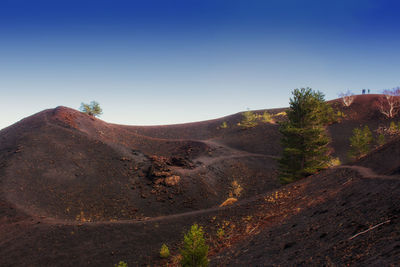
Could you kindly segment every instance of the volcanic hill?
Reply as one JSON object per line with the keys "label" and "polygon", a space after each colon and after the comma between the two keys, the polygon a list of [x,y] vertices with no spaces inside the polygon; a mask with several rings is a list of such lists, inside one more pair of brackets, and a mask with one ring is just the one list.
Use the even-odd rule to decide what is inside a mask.
{"label": "volcanic hill", "polygon": [[[391,121],[400,122],[400,117],[390,120],[383,117],[376,105],[379,95],[358,95],[351,107],[344,107],[340,99],[331,101],[333,108],[343,114],[337,122],[328,126],[333,157],[337,157],[342,164],[286,186],[281,185],[277,177],[277,161],[281,152],[279,127],[278,122],[286,119],[284,109],[267,110],[274,119],[268,122],[259,121],[256,127],[245,129],[237,125],[242,119],[241,113],[214,120],[176,125],[139,127],[111,124],[66,107],[59,107],[40,112],[0,131],[0,266],[24,265],[31,266],[111,266],[124,259],[130,266],[175,264],[173,260],[161,260],[158,255],[161,244],[167,243],[173,254],[177,254],[183,231],[196,222],[205,227],[211,249],[209,254],[212,266],[307,265],[395,265],[400,262],[400,228],[399,224],[400,200],[400,138],[395,135],[388,135],[386,144],[378,147],[366,156],[355,162],[348,160],[349,139],[354,128],[368,125],[376,137],[380,129],[387,129]],[[230,196],[239,199],[235,204],[219,207]],[[225,235],[222,240],[215,235],[219,228],[224,229]],[[256,114],[263,114],[264,110],[257,110]],[[224,121],[228,127],[222,127]]]}

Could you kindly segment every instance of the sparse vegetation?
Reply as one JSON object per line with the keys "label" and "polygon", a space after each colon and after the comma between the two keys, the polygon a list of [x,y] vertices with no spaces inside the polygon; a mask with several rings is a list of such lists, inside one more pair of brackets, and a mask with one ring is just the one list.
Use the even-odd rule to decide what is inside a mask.
{"label": "sparse vegetation", "polygon": [[334,167],[332,166],[337,166],[341,165],[341,162],[339,158],[337,156],[336,158],[332,158],[329,163],[329,166]]}
{"label": "sparse vegetation", "polygon": [[257,126],[257,121],[258,115],[253,112],[249,110],[248,110],[242,113],[242,115],[243,116],[242,120],[238,125],[244,128],[251,128]]}
{"label": "sparse vegetation", "polygon": [[164,243],[161,247],[160,252],[160,257],[163,258],[168,258],[170,256],[170,252],[168,246],[165,244]]}
{"label": "sparse vegetation", "polygon": [[392,133],[396,133],[398,130],[396,123],[393,121],[392,120],[389,127],[389,131]]}
{"label": "sparse vegetation", "polygon": [[207,257],[209,248],[205,242],[203,228],[194,223],[188,232],[184,236],[184,242],[182,250],[181,248],[181,253],[182,257],[181,264],[184,267],[203,267],[208,266],[209,262]]}
{"label": "sparse vegetation", "polygon": [[122,261],[118,262],[120,263],[113,265],[116,267],[128,267],[128,264],[126,262]]}
{"label": "sparse vegetation", "polygon": [[385,144],[386,140],[385,141],[385,137],[382,133],[380,134],[379,134],[377,138],[377,142],[378,146],[381,146]]}
{"label": "sparse vegetation", "polygon": [[226,121],[225,121],[221,124],[220,128],[223,129],[229,128],[228,127],[228,125]]}
{"label": "sparse vegetation", "polygon": [[243,189],[239,183],[238,184],[237,180],[234,180],[231,184],[231,191],[230,189],[229,196],[230,198],[235,197],[240,197],[241,193],[242,193]]}
{"label": "sparse vegetation", "polygon": [[94,101],[91,101],[90,104],[82,103],[81,104],[80,111],[87,114],[91,116],[98,117],[101,115],[102,115],[102,110],[98,102]]}
{"label": "sparse vegetation", "polygon": [[285,111],[281,111],[283,112],[280,112],[274,115],[277,116],[287,116],[287,113]]}
{"label": "sparse vegetation", "polygon": [[371,143],[373,142],[373,137],[371,132],[368,126],[366,125],[365,124],[364,128],[355,128],[353,131],[353,136],[350,137],[350,144],[351,148],[349,154],[350,157],[354,159],[359,158],[362,156],[366,155],[370,150]]}
{"label": "sparse vegetation", "polygon": [[262,122],[266,123],[270,123],[274,121],[273,120],[272,115],[265,111],[262,115],[261,118]]}
{"label": "sparse vegetation", "polygon": [[348,89],[345,93],[341,93],[340,92],[339,97],[342,99],[343,103],[344,106],[349,107],[353,102],[355,98],[354,94],[349,90]]}
{"label": "sparse vegetation", "polygon": [[379,134],[387,135],[392,136],[400,134],[400,122],[397,123],[393,121],[391,121],[389,125],[390,126],[381,126],[375,131]]}
{"label": "sparse vegetation", "polygon": [[223,239],[225,236],[225,232],[223,228],[218,228],[217,233],[218,240],[219,239]]}
{"label": "sparse vegetation", "polygon": [[343,112],[339,110],[340,111],[337,111],[336,117],[340,119],[343,118],[347,117],[346,116]]}
{"label": "sparse vegetation", "polygon": [[295,89],[292,93],[294,97],[290,99],[290,109],[287,111],[288,121],[280,123],[280,131],[283,136],[281,141],[284,148],[283,155],[279,161],[280,175],[281,182],[286,183],[291,182],[300,178],[314,173],[319,170],[328,166],[330,159],[327,146],[330,140],[325,131],[325,125],[331,122],[334,115],[332,108],[324,101],[324,95],[318,91],[314,91],[310,88]]}

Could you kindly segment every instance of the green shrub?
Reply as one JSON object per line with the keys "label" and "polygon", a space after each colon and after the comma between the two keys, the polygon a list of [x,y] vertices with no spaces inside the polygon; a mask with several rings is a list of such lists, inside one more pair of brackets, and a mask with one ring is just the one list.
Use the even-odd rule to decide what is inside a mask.
{"label": "green shrub", "polygon": [[390,124],[390,128],[389,129],[391,133],[394,133],[398,131],[398,129],[396,124],[393,120]]}
{"label": "green shrub", "polygon": [[204,234],[203,229],[196,224],[194,224],[188,232],[184,236],[184,242],[183,247],[181,250],[182,258],[181,263],[183,267],[201,267],[208,266],[208,260],[207,256],[209,247],[205,243]]}
{"label": "green shrub", "polygon": [[224,129],[228,128],[228,125],[226,121],[225,121],[221,124],[220,128]]}
{"label": "green shrub", "polygon": [[161,247],[160,252],[160,257],[163,258],[168,258],[170,256],[170,252],[168,246],[165,244],[164,243]]}
{"label": "green shrub", "polygon": [[262,122],[267,123],[271,123],[273,121],[272,116],[272,115],[265,111],[263,114],[261,120],[262,118]]}
{"label": "green shrub", "polygon": [[223,228],[218,228],[217,233],[218,240],[219,239],[223,239],[225,235],[225,230],[224,232]]}
{"label": "green shrub", "polygon": [[370,146],[373,140],[372,134],[368,126],[366,124],[363,129],[361,128],[355,128],[353,131],[353,136],[350,137],[350,143],[351,147],[350,152],[350,157],[354,158],[358,158],[362,156],[367,154],[370,150]]}
{"label": "green shrub", "polygon": [[336,115],[336,119],[335,120],[339,122],[344,118],[346,118],[346,115],[341,111],[337,111]]}
{"label": "green shrub", "polygon": [[329,162],[329,166],[333,167],[334,166],[340,166],[341,164],[341,162],[339,158],[337,157],[335,158],[331,158],[331,160]]}
{"label": "green shrub", "polygon": [[377,142],[378,146],[381,146],[385,144],[385,136],[383,134],[379,134],[379,136],[377,138]]}
{"label": "green shrub", "polygon": [[126,262],[122,261],[118,262],[120,263],[113,265],[116,267],[128,267],[128,264]]}
{"label": "green shrub", "polygon": [[238,125],[244,128],[251,128],[257,126],[257,118],[258,116],[254,113],[252,111],[248,110],[248,111],[242,113],[243,119],[242,117],[242,121]]}

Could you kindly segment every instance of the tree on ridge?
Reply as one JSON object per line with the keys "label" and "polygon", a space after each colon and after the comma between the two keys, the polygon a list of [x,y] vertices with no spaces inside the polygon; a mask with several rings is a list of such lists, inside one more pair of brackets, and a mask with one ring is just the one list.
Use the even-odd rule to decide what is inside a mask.
{"label": "tree on ridge", "polygon": [[91,101],[90,104],[82,103],[81,104],[80,111],[87,114],[91,116],[98,117],[101,115],[102,115],[102,110],[98,102],[94,101]]}
{"label": "tree on ridge", "polygon": [[282,183],[288,183],[314,173],[328,166],[330,159],[328,146],[330,139],[327,135],[324,126],[333,121],[334,116],[332,108],[325,102],[323,93],[314,91],[310,88],[302,88],[291,91],[293,96],[290,100],[290,106],[287,112],[288,121],[280,123],[280,131],[282,135],[281,141],[284,148],[282,157],[279,160],[280,179]]}

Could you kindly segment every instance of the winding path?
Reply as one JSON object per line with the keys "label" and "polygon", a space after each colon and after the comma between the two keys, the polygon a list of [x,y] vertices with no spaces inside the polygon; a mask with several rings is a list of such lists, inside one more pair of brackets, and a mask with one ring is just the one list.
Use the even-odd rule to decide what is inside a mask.
{"label": "winding path", "polygon": [[199,163],[195,168],[191,169],[174,168],[174,171],[182,175],[187,175],[191,174],[196,173],[209,166],[217,162],[228,159],[247,157],[256,157],[263,158],[278,159],[278,157],[276,156],[264,154],[254,153],[249,152],[233,148],[221,143],[211,139],[207,140],[196,140],[196,142],[201,142],[207,145],[212,149],[214,149],[214,153],[218,155],[214,156],[212,155],[208,156],[201,156],[193,160],[197,163]]}
{"label": "winding path", "polygon": [[[234,207],[230,206],[221,207],[217,206],[211,208],[199,210],[170,215],[160,216],[142,219],[129,220],[107,221],[83,222],[75,221],[61,220],[53,218],[45,218],[40,221],[48,224],[63,225],[90,225],[94,226],[99,225],[124,224],[144,224],[148,222],[153,222],[162,221],[168,219],[173,219],[185,217],[189,217],[195,215],[205,215],[216,211],[220,211]],[[374,171],[369,168],[364,167],[360,166],[354,166],[345,165],[341,166],[334,167],[331,169],[349,169],[357,171],[362,177],[362,179],[373,179],[394,180],[400,182],[400,176],[395,176],[377,175]],[[237,202],[233,205],[244,205],[252,202],[259,199],[264,198],[267,193],[263,193],[250,198],[245,199]]]}
{"label": "winding path", "polygon": [[356,171],[363,177],[361,178],[370,179],[375,179],[394,180],[399,180],[400,182],[400,176],[396,175],[383,175],[377,174],[371,169],[366,167],[355,165],[344,165],[335,167],[337,169],[351,169]]}

